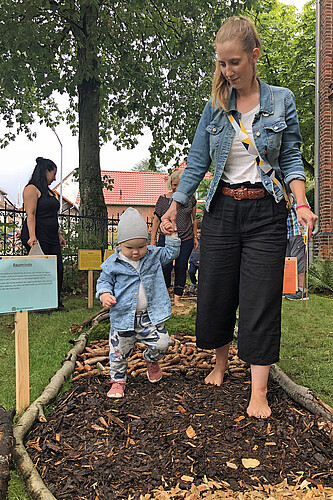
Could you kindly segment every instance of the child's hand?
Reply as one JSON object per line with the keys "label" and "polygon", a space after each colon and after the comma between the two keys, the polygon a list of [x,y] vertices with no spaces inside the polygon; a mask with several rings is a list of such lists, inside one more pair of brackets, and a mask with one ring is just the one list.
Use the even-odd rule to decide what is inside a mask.
{"label": "child's hand", "polygon": [[169,220],[165,220],[163,223],[163,229],[165,232],[165,233],[169,235],[174,233],[175,231],[172,224]]}
{"label": "child's hand", "polygon": [[107,292],[100,295],[100,299],[104,308],[109,309],[114,305],[116,304],[116,299],[114,296]]}

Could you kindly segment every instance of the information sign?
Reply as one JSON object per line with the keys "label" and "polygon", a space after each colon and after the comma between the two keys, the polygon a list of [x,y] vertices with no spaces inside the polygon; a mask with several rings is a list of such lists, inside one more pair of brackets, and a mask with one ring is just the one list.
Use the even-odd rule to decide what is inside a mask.
{"label": "information sign", "polygon": [[298,289],[298,284],[297,261],[297,257],[286,257],[285,260],[284,272],[283,289],[283,293],[288,294],[295,294]]}
{"label": "information sign", "polygon": [[98,250],[78,249],[79,270],[100,270],[100,266],[102,262],[101,259],[101,252],[102,251]]}
{"label": "information sign", "polygon": [[113,254],[115,253],[115,250],[107,249],[104,252],[104,257],[103,259],[104,261]]}
{"label": "information sign", "polygon": [[0,257],[0,313],[14,313],[18,311],[28,311],[57,308],[57,269],[56,256],[34,256],[4,257]]}

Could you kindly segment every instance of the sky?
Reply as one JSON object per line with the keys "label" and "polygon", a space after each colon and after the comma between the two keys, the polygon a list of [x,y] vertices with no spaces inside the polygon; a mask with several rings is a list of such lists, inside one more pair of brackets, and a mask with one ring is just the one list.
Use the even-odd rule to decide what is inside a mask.
{"label": "sky", "polygon": [[[55,133],[44,125],[36,125],[31,129],[37,133],[37,138],[30,142],[22,133],[5,148],[0,150],[0,185],[18,205],[22,205],[22,191],[29,179],[35,165],[35,159],[40,156],[53,160],[58,167],[57,178],[55,182],[51,187],[61,181],[61,155],[62,157],[62,178],[78,167],[79,158],[78,153],[78,136],[73,136],[67,124],[61,124],[56,128],[56,132],[61,142],[62,148]],[[138,163],[143,160],[149,158],[149,147],[151,143],[151,133],[147,128],[140,137],[138,146],[130,151],[125,148],[118,152],[111,142],[101,148],[100,157],[100,162],[102,170],[118,170],[129,171]],[[302,9],[307,0],[280,0],[280,2],[289,5],[295,5],[298,10]],[[0,133],[3,133],[3,127],[0,120]]]}

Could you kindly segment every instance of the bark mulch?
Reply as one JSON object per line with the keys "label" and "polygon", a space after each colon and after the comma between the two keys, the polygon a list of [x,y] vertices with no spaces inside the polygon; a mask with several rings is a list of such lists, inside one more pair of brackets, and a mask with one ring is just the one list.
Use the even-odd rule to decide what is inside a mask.
{"label": "bark mulch", "polygon": [[184,498],[189,500],[227,498],[250,499],[269,498],[273,500],[289,498],[333,498],[333,457],[328,434],[318,425],[320,420],[291,400],[276,383],[270,381],[268,398],[272,409],[272,417],[264,421],[247,417],[246,410],[249,396],[250,378],[248,369],[244,367],[243,372],[229,373],[222,387],[208,386],[204,384],[205,370],[176,371],[156,384],[151,384],[144,375],[129,378],[124,399],[113,400],[106,397],[110,381],[103,374],[79,378],[68,392],[59,399],[44,424],[39,424],[29,435],[27,450],[48,488],[57,499],[75,500],[166,499]]}

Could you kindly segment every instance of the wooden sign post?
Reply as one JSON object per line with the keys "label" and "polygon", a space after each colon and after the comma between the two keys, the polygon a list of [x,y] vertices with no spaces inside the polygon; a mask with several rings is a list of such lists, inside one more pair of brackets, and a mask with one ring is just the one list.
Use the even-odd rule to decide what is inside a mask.
{"label": "wooden sign post", "polygon": [[93,308],[93,298],[94,294],[93,285],[93,270],[99,270],[102,262],[101,257],[101,251],[97,250],[79,249],[78,254],[78,262],[79,262],[78,266],[79,270],[88,270],[88,308]]}
{"label": "wooden sign post", "polygon": [[15,313],[15,354],[16,376],[16,411],[20,412],[29,405],[29,352],[28,329],[28,311],[57,308],[57,273],[56,256],[34,256],[21,257],[0,257],[0,313]]}
{"label": "wooden sign post", "polygon": [[15,355],[16,377],[16,410],[19,412],[29,405],[30,400],[29,385],[29,352],[28,329],[28,311],[15,312]]}

